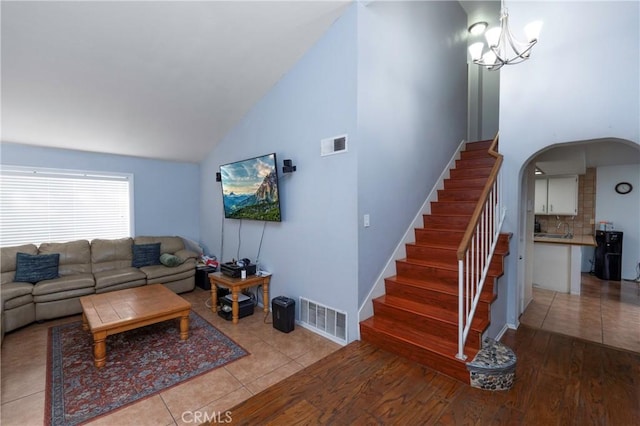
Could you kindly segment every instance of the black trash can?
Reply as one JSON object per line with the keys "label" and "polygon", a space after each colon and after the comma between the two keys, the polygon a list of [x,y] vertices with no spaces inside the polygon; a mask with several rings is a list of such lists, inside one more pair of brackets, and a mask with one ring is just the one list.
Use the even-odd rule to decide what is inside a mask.
{"label": "black trash can", "polygon": [[293,299],[282,296],[278,296],[272,300],[273,327],[278,330],[287,333],[293,331],[295,327],[295,302]]}

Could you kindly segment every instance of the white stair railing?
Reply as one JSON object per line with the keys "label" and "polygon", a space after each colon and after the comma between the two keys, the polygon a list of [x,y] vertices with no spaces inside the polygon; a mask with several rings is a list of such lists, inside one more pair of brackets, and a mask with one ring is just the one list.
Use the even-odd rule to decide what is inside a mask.
{"label": "white stair railing", "polygon": [[464,347],[486,279],[504,220],[506,211],[501,200],[501,178],[500,169],[503,158],[496,150],[498,139],[497,134],[489,150],[489,154],[496,158],[493,168],[475,209],[457,252],[458,260],[458,284],[459,288],[458,325],[458,352],[455,357],[465,360]]}

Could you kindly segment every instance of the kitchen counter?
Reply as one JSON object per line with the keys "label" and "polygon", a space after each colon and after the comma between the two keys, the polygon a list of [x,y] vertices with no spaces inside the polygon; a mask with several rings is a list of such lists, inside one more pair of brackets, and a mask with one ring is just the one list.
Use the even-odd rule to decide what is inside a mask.
{"label": "kitchen counter", "polygon": [[534,253],[533,284],[539,287],[560,292],[579,295],[581,278],[582,246],[596,246],[595,239],[592,235],[578,235],[571,238],[560,238],[534,235]]}
{"label": "kitchen counter", "polygon": [[569,245],[592,246],[597,246],[593,235],[577,235],[572,238],[564,238],[542,237],[536,237],[534,234],[534,243],[543,243],[560,244]]}

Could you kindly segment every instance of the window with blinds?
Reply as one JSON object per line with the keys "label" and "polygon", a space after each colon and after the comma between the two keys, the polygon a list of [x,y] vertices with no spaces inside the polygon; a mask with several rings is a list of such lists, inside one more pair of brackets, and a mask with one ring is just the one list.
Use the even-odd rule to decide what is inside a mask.
{"label": "window with blinds", "polygon": [[82,239],[91,240],[97,238],[118,238],[132,236],[133,176],[130,174],[119,174],[66,170],[40,169],[4,166],[0,171],[0,246],[12,246],[30,243],[37,244],[44,242],[64,242]]}

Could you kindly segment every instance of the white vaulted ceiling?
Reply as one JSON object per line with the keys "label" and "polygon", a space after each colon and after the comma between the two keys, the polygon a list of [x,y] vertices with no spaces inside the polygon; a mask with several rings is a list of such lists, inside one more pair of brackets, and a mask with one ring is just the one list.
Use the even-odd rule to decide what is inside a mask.
{"label": "white vaulted ceiling", "polygon": [[199,162],[261,97],[276,83],[343,12],[350,1],[189,1],[23,2],[3,0],[1,4],[1,71],[2,141],[191,162]]}

